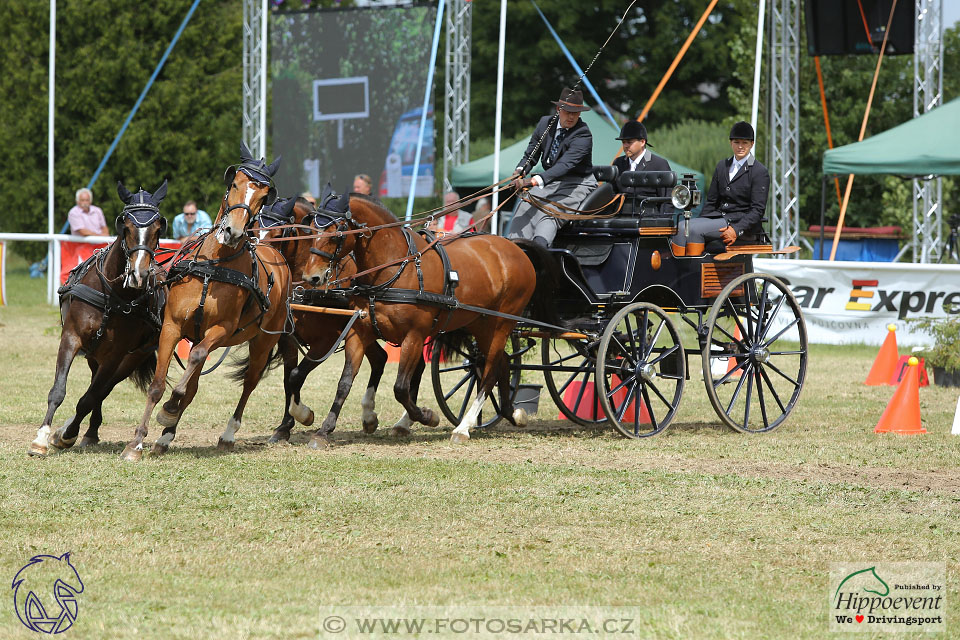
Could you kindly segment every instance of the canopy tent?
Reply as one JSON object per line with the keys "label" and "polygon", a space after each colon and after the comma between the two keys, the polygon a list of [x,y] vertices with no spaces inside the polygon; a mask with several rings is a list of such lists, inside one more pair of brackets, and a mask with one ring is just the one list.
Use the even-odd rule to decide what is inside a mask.
{"label": "canopy tent", "polygon": [[823,171],[824,175],[841,174],[889,174],[907,176],[946,175],[960,175],[960,97],[909,121],[859,142],[827,150],[823,157]]}
{"label": "canopy tent", "polygon": [[[620,131],[595,112],[589,111],[582,114],[582,119],[589,125],[593,138],[593,161],[595,165],[610,164],[620,149],[622,144],[616,139]],[[454,167],[451,173],[451,183],[454,187],[479,188],[489,185],[493,182],[494,154]],[[507,179],[518,165],[530,139],[526,138],[500,151],[499,180]],[[703,174],[668,159],[673,170],[679,174],[686,173],[693,173],[701,190],[705,189]],[[533,173],[543,172],[542,167],[538,164]],[[662,155],[651,147],[652,152]]]}

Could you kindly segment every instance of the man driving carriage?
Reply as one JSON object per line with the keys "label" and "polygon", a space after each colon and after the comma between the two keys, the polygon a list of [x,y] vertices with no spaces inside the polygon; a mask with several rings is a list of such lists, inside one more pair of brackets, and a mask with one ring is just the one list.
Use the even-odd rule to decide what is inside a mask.
{"label": "man driving carriage", "polygon": [[749,123],[741,121],[734,124],[729,135],[733,156],[719,162],[713,175],[703,209],[699,217],[689,221],[689,234],[686,228],[686,221],[681,218],[676,234],[670,242],[675,256],[697,256],[703,254],[706,242],[720,239],[728,247],[745,233],[751,234],[759,231],[766,205],[770,180],[768,170],[751,153],[754,143],[754,129]]}
{"label": "man driving carriage", "polygon": [[[580,113],[591,109],[584,105],[581,91],[564,88],[556,104],[556,113],[541,118],[516,171],[518,187],[530,189],[530,195],[549,200],[564,207],[577,208],[588,194],[598,185],[592,173],[592,135],[587,124],[580,119]],[[552,243],[563,221],[543,212],[525,200],[519,206],[512,222],[509,239],[524,238],[546,247]],[[526,177],[539,160],[543,164],[544,173]]]}

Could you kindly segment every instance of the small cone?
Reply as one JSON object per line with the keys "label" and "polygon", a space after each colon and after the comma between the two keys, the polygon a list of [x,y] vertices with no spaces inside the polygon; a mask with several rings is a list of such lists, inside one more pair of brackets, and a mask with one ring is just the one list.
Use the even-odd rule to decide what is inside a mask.
{"label": "small cone", "polygon": [[957,409],[956,409],[954,421],[952,426],[951,435],[960,435],[960,397],[958,397]]}
{"label": "small cone", "polygon": [[898,358],[897,345],[895,332],[896,328],[893,323],[887,326],[888,333],[880,349],[873,365],[866,379],[865,384],[873,386],[889,384],[890,379],[894,375]]}
{"label": "small cone", "polygon": [[[728,357],[727,371],[724,373],[728,373],[732,370],[738,365],[738,360],[734,357]],[[735,330],[734,335],[735,341],[739,341],[743,339],[739,328],[739,324],[735,322]],[[741,368],[736,371],[732,377],[738,376],[742,376],[743,369]]]}
{"label": "small cone", "polygon": [[177,344],[176,349],[176,353],[183,362],[189,357],[189,353],[192,347],[192,343],[186,339],[181,339]]}
{"label": "small cone", "polygon": [[[599,400],[596,396],[594,383],[590,381],[585,382],[573,381],[564,392],[564,405],[571,409],[575,406],[580,392],[581,384],[584,388],[581,398],[575,414],[580,418],[593,421],[603,419],[605,415]],[[630,404],[625,411],[621,422],[633,422],[635,415],[635,402],[631,400]],[[640,424],[647,424],[651,423],[645,404],[641,402]],[[622,403],[626,397],[627,389],[623,388],[614,394],[614,403],[618,405]],[[615,387],[621,383],[617,376],[612,376],[612,383]],[[557,419],[566,421],[566,417],[560,411]]]}
{"label": "small cone", "polygon": [[[907,373],[897,388],[875,428],[875,433],[888,432],[902,434],[910,434],[927,433],[921,423],[921,419],[919,403],[919,383],[918,376],[914,370]],[[909,367],[916,367],[918,363],[917,358],[911,357],[909,361]]]}

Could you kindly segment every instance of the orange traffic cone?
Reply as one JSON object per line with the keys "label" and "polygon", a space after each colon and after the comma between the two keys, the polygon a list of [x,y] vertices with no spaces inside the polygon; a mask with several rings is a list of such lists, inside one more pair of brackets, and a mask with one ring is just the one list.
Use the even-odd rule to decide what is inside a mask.
{"label": "orange traffic cone", "polygon": [[895,371],[898,358],[896,336],[895,331],[897,327],[893,324],[888,324],[888,333],[881,347],[873,365],[866,379],[865,384],[873,386],[888,384]]}
{"label": "orange traffic cone", "polygon": [[[727,373],[736,368],[739,363],[735,357],[732,356],[728,358]],[[739,328],[739,324],[735,323],[735,327],[734,337],[735,341],[739,341],[743,339]],[[734,376],[742,376],[743,369],[741,368],[735,372]]]}
{"label": "orange traffic cone", "polygon": [[176,353],[183,362],[188,358],[190,350],[192,349],[192,343],[188,340],[184,338],[180,340],[177,344],[176,349]]}
{"label": "orange traffic cone", "polygon": [[[889,432],[903,434],[927,433],[921,423],[921,419],[919,403],[919,378],[914,369],[907,373],[901,381],[875,428],[875,433]],[[916,367],[918,363],[918,358],[912,357],[908,361],[909,367]]]}

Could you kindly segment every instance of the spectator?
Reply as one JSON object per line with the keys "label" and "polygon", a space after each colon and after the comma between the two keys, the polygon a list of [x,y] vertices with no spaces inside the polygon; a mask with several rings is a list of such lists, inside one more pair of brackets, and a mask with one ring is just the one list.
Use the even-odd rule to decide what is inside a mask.
{"label": "spectator", "polygon": [[473,221],[477,221],[477,232],[490,231],[492,217],[482,221],[480,221],[491,213],[491,203],[489,198],[481,198],[476,204],[473,214]]}
{"label": "spectator", "polygon": [[303,199],[310,203],[313,208],[316,208],[316,199],[310,191],[305,191],[299,196]]}
{"label": "spectator", "polygon": [[368,174],[359,174],[355,176],[353,183],[353,192],[366,195],[372,195],[372,180]]}
{"label": "spectator", "polygon": [[452,209],[460,199],[459,193],[451,191],[444,195],[444,210],[449,211],[441,218],[434,221],[430,228],[433,230],[454,233],[460,232],[466,229],[472,222],[472,218],[470,212],[460,209]]}
{"label": "spectator", "polygon": [[184,204],[182,213],[176,216],[173,223],[173,236],[177,241],[182,242],[186,240],[189,236],[195,235],[204,230],[209,230],[212,226],[212,222],[208,214],[204,210],[199,210],[194,200],[190,200]]}
{"label": "spectator", "polygon": [[68,219],[70,226],[71,234],[83,236],[106,236],[110,234],[106,224],[104,214],[100,208],[92,205],[92,191],[87,188],[81,188],[76,193],[76,204],[68,213]]}

